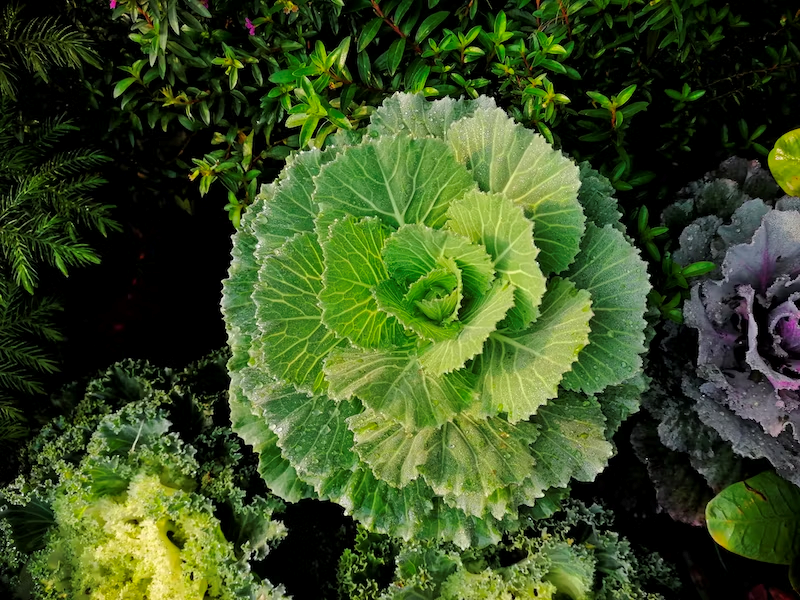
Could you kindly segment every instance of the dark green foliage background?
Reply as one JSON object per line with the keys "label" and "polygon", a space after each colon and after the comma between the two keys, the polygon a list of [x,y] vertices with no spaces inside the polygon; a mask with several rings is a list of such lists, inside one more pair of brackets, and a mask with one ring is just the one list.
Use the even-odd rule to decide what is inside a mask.
{"label": "dark green foliage background", "polygon": [[[207,11],[197,2],[170,0],[162,14],[144,1],[120,2],[114,11],[99,2],[68,9],[67,16],[98,40],[105,61],[102,77],[92,68],[85,72],[83,100],[107,116],[96,120],[103,138],[136,163],[152,190],[168,195],[167,186],[186,209],[194,204],[185,177],[191,171],[204,192],[218,180],[230,194],[232,216],[253,197],[258,182],[271,181],[288,152],[311,141],[319,146],[337,127],[359,127],[372,108],[393,91],[422,91],[428,96],[485,94],[578,159],[588,159],[626,193],[629,203],[667,196],[677,180],[686,181],[732,153],[762,154],[786,130],[797,125],[791,109],[797,102],[798,18],[784,1],[761,1],[756,12],[751,3],[701,0],[513,0],[500,5],[478,1],[460,4],[425,0],[281,2],[211,0]],[[637,87],[625,106],[605,108],[597,93],[621,104],[620,93],[633,84]],[[249,35],[245,19],[250,19],[256,35]],[[709,157],[708,165],[700,166],[696,156]]]}

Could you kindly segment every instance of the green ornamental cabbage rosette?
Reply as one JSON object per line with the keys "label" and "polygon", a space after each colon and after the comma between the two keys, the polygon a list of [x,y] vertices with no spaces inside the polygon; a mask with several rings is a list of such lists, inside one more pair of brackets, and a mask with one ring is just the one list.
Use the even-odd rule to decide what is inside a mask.
{"label": "green ornamental cabbage rosette", "polygon": [[613,453],[609,439],[622,417],[636,408],[644,346],[645,306],[649,285],[645,265],[624,234],[606,182],[588,167],[580,168],[534,133],[517,124],[489,99],[426,101],[419,95],[395,94],[376,111],[363,137],[338,138],[326,151],[312,150],[294,155],[275,183],[265,186],[235,233],[229,278],[224,283],[222,306],[232,350],[230,399],[234,429],[260,453],[260,472],[274,492],[289,502],[311,496],[336,502],[370,529],[403,537],[422,536],[468,545],[490,543],[518,523],[520,505],[532,506],[552,488],[565,488],[571,480],[592,481]]}

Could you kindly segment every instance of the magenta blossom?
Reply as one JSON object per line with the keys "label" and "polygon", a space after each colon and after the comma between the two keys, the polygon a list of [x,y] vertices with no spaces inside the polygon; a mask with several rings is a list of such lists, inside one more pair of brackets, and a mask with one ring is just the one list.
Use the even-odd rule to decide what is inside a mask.
{"label": "magenta blossom", "polygon": [[251,21],[248,17],[245,20],[245,26],[248,30],[249,31],[249,35],[253,36],[255,35],[256,27]]}
{"label": "magenta blossom", "polygon": [[117,0],[111,0],[110,3],[110,7],[111,9],[115,9],[117,4]]}
{"label": "magenta blossom", "polygon": [[201,0],[201,4],[206,8],[208,8],[209,4],[209,0]]}

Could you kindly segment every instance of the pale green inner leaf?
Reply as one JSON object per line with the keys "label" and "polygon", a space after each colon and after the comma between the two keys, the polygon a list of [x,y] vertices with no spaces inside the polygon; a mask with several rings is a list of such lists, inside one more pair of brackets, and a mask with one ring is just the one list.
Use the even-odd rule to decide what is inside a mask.
{"label": "pale green inner leaf", "polygon": [[324,390],[326,386],[322,373],[322,361],[333,348],[343,343],[322,323],[322,310],[318,304],[318,297],[322,287],[322,252],[313,234],[305,232],[288,241],[277,251],[263,261],[253,295],[256,306],[256,316],[261,334],[259,339],[264,357],[264,364],[271,374],[282,381],[293,383],[300,389],[316,393]]}
{"label": "pale green inner leaf", "polygon": [[460,322],[449,320],[444,322],[432,320],[419,308],[415,302],[410,302],[402,287],[392,280],[381,282],[374,290],[374,296],[378,308],[399,321],[405,328],[420,338],[431,341],[440,341],[450,339],[456,336],[462,327]]}
{"label": "pale green inner leaf", "polygon": [[482,191],[500,193],[523,207],[527,216],[534,221],[534,237],[536,245],[541,251],[538,261],[543,272],[547,275],[560,272],[567,268],[577,254],[584,229],[585,218],[577,194],[580,184],[578,167],[548,144],[544,138],[513,122],[502,109],[477,109],[474,115],[454,123],[448,131],[446,138],[459,161],[468,167]]}
{"label": "pale green inner leaf", "polygon": [[395,318],[380,310],[373,296],[373,288],[388,277],[381,255],[384,241],[389,231],[376,219],[365,219],[358,221],[352,216],[330,225],[328,238],[322,245],[325,266],[322,277],[323,285],[319,298],[322,305],[322,321],[340,337],[346,337],[355,345],[366,348],[387,346],[403,342],[405,337],[402,327]]}
{"label": "pale green inner leaf", "polygon": [[436,323],[447,323],[457,319],[462,297],[462,283],[460,270],[452,259],[445,259],[446,267],[436,268],[410,285],[405,297],[406,301],[419,309],[427,318]]}
{"label": "pale green inner leaf", "polygon": [[491,290],[464,308],[460,321],[461,327],[455,337],[434,342],[420,350],[420,363],[428,374],[435,375],[451,372],[464,366],[467,361],[481,352],[485,342],[514,303],[514,287],[505,278],[496,280]]}
{"label": "pale green inner leaf", "polygon": [[506,413],[511,423],[528,418],[550,399],[557,396],[559,383],[589,339],[589,322],[592,315],[592,303],[588,292],[576,289],[570,281],[556,277],[550,281],[542,303],[540,316],[526,331],[516,333],[492,332],[482,352],[474,361],[473,369],[480,379],[479,386],[482,400],[480,410],[487,415]]}
{"label": "pale green inner leaf", "polygon": [[397,136],[348,148],[334,160],[324,166],[315,181],[317,187],[313,197],[320,207],[319,225],[324,230],[335,220],[349,214],[359,217],[374,216],[393,229],[408,223],[422,223],[437,227],[443,225],[444,215],[451,201],[476,185],[471,176],[454,158],[451,151],[443,141],[431,138],[418,140],[407,136]]}
{"label": "pale green inner leaf", "polygon": [[502,195],[476,191],[469,192],[461,199],[452,203],[448,212],[447,228],[460,234],[475,243],[482,244],[494,261],[494,267],[498,275],[503,275],[517,288],[515,302],[508,322],[514,330],[521,330],[528,326],[538,315],[538,308],[545,290],[546,281],[537,262],[539,250],[534,243],[533,223],[525,217],[521,207]]}
{"label": "pale green inner leaf", "polygon": [[435,269],[444,266],[442,261],[448,258],[453,259],[460,270],[464,288],[464,295],[473,298],[479,297],[488,290],[494,277],[493,261],[482,245],[473,243],[468,239],[451,231],[434,229],[420,225],[407,225],[392,234],[385,243],[383,256],[390,276],[402,285],[409,285]]}

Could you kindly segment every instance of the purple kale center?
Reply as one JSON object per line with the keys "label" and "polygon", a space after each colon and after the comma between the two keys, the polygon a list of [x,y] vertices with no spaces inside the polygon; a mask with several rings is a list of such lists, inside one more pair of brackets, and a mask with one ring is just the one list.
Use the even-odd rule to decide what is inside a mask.
{"label": "purple kale center", "polygon": [[800,212],[773,210],[765,215],[751,242],[730,247],[722,267],[723,280],[708,280],[694,286],[684,311],[686,324],[698,330],[698,375],[707,380],[716,391],[714,395],[739,416],[760,422],[765,431],[776,437],[791,422],[800,442]]}

